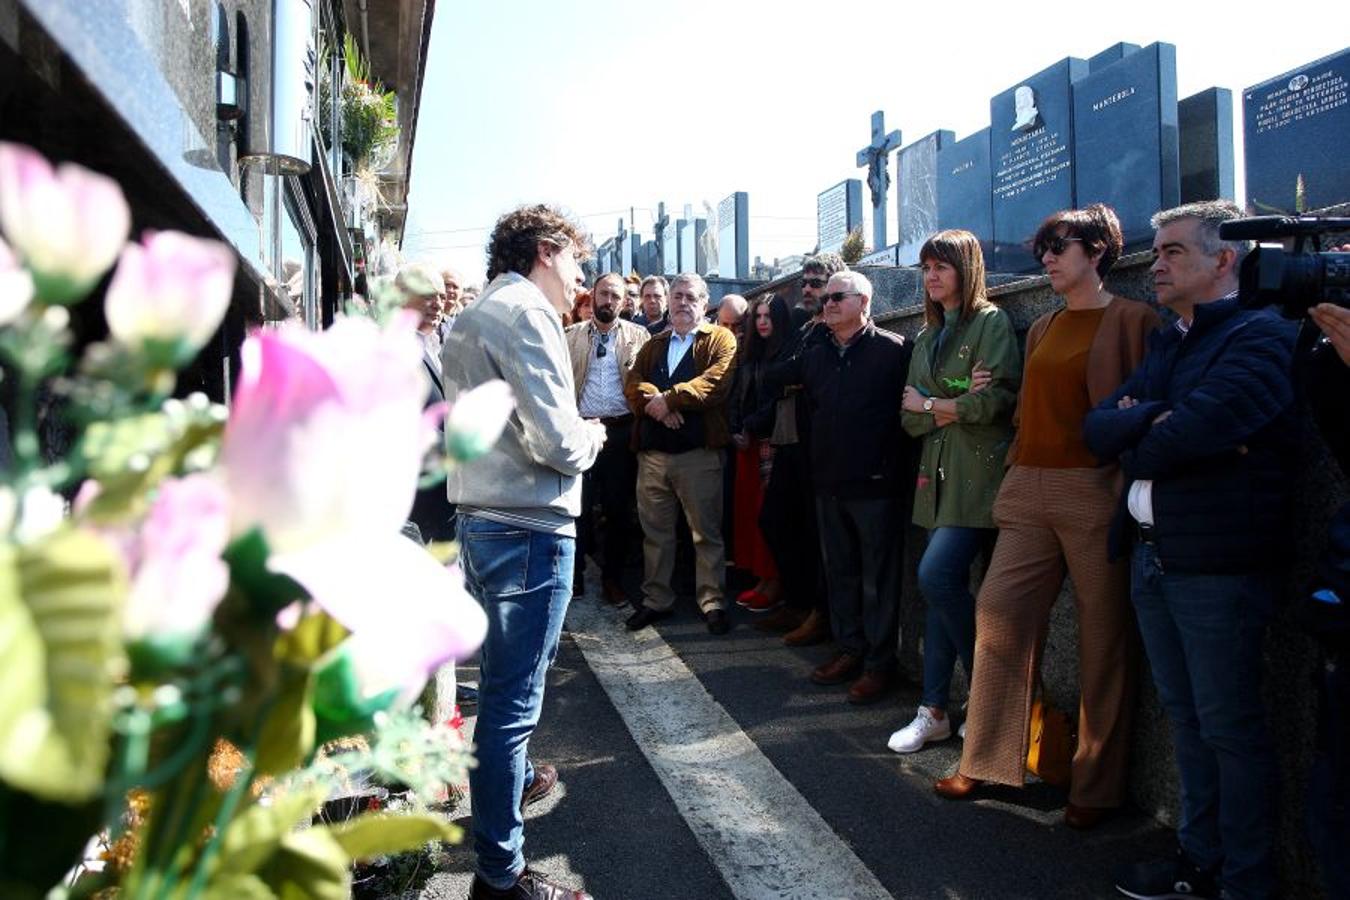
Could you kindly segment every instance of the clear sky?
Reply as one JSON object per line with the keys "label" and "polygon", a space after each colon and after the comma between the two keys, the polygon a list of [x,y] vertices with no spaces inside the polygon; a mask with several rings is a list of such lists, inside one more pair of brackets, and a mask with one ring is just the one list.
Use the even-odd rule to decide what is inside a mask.
{"label": "clear sky", "polygon": [[[485,238],[498,215],[523,202],[554,202],[579,217],[600,241],[614,234],[618,218],[633,207],[636,230],[650,240],[658,200],[677,214],[687,202],[699,213],[737,189],[750,193],[750,255],[771,258],[809,251],[815,244],[816,194],[845,178],[866,178],[866,170],[854,167],[856,151],[868,143],[871,112],[885,110],[887,129],[899,128],[905,144],[938,129],[954,130],[958,139],[989,124],[989,98],[1066,56],[1088,57],[1117,42],[1175,44],[1181,98],[1215,85],[1231,89],[1239,105],[1243,89],[1346,47],[1345,19],[1326,5],[1140,0],[1100,3],[947,0],[930,4],[860,0],[753,2],[746,0],[462,0],[437,3],[414,154],[404,256],[457,265],[471,281],[483,278]],[[894,186],[888,198],[891,241],[895,240]],[[1235,111],[1241,193],[1240,106]]]}

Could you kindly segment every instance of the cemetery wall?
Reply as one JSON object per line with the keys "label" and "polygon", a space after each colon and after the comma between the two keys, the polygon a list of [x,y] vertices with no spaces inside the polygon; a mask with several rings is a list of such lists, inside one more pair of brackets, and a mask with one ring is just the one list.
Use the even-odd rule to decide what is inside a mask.
{"label": "cemetery wall", "polygon": [[[1325,542],[1327,523],[1338,505],[1350,497],[1350,485],[1338,469],[1311,423],[1298,460],[1300,476],[1296,492],[1296,557],[1265,647],[1265,693],[1277,746],[1280,776],[1278,848],[1284,897],[1321,897],[1316,866],[1304,834],[1305,799],[1316,728],[1316,696],[1312,681],[1318,653],[1312,640],[1301,633],[1292,620],[1291,601],[1305,593],[1312,578],[1318,552]],[[1178,810],[1178,787],[1169,731],[1144,662],[1136,713],[1130,780],[1131,799],[1139,807],[1174,826]],[[1046,646],[1043,673],[1049,697],[1059,707],[1073,712],[1078,706],[1077,626],[1072,586],[1067,583],[1056,605]],[[915,676],[919,672],[918,637],[923,631],[924,607],[914,576],[924,540],[924,531],[911,527],[907,547],[906,585],[902,602],[902,664]],[[1061,304],[1041,275],[990,289],[990,298],[1009,313],[1021,338],[1035,318]],[[1107,288],[1116,294],[1155,303],[1149,271],[1150,253],[1137,253],[1123,258],[1107,279]],[[903,306],[884,300],[881,305],[895,308],[877,314],[877,325],[913,337],[923,325],[922,307],[918,301]],[[1324,212],[1345,216],[1350,207]]]}

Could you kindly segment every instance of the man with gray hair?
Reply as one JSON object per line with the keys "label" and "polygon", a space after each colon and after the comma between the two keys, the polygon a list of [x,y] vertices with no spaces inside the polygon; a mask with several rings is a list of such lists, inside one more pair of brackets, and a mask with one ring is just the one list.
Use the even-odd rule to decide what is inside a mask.
{"label": "man with gray hair", "polygon": [[1159,697],[1171,723],[1182,789],[1177,856],[1124,870],[1116,882],[1119,892],[1132,898],[1199,897],[1266,898],[1276,891],[1273,853],[1275,760],[1260,686],[1264,632],[1279,593],[1280,569],[1288,558],[1290,488],[1298,455],[1292,367],[1297,327],[1269,309],[1253,310],[1239,306],[1237,268],[1246,247],[1219,238],[1219,225],[1243,214],[1229,201],[1205,201],[1160,212],[1154,217],[1153,276],[1158,301],[1178,315],[1174,326],[1150,334],[1148,352],[1134,373],[1087,417],[1083,436],[1102,463],[1119,460],[1127,484],[1110,535],[1111,558],[1132,554],[1131,595]]}
{"label": "man with gray hair", "polygon": [[821,297],[826,338],[807,342],[790,367],[791,383],[801,383],[811,405],[810,455],[832,627],[837,647],[836,656],[812,672],[812,681],[825,686],[851,682],[847,699],[854,704],[872,703],[884,697],[896,684],[902,556],[907,506],[904,502],[913,480],[914,442],[900,427],[900,409],[912,348],[902,336],[878,329],[869,316],[873,287],[860,272],[840,271],[831,276]]}
{"label": "man with gray hair", "polygon": [[676,599],[672,585],[676,546],[676,517],[682,509],[694,542],[697,602],[711,634],[725,634],[729,629],[724,600],[725,554],[722,532],[723,480],[723,450],[730,441],[726,407],[732,384],[736,352],[736,338],[726,329],[703,321],[708,299],[707,284],[695,273],[677,275],[671,285],[669,311],[671,328],[652,338],[641,348],[627,378],[625,392],[637,422],[638,475],[637,488],[639,518],[644,532],[644,575],[642,603],[625,625],[635,631],[670,615]]}
{"label": "man with gray hair", "polygon": [[717,308],[717,320],[718,324],[732,331],[737,338],[738,342],[743,339],[742,325],[748,308],[748,303],[744,296],[737,294],[728,294],[723,296]]}

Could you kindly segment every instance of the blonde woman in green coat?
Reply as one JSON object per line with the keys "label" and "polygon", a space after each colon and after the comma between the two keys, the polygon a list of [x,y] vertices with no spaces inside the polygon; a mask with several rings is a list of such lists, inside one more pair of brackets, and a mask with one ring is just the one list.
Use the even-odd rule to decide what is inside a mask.
{"label": "blonde woman in green coat", "polygon": [[931,237],[919,252],[925,287],[925,326],[916,341],[903,398],[902,425],[909,434],[922,439],[921,460],[916,484],[913,522],[929,530],[929,541],[919,566],[918,583],[927,603],[922,701],[912,722],[892,734],[887,746],[899,753],[915,752],[929,742],[948,738],[952,730],[947,711],[952,674],[958,657],[970,675],[974,653],[974,598],[969,589],[971,563],[996,534],[991,509],[1003,477],[1004,461],[1013,433],[1012,419],[1021,375],[1020,355],[1010,317],[986,298],[984,261],[977,237],[964,230],[946,230]]}

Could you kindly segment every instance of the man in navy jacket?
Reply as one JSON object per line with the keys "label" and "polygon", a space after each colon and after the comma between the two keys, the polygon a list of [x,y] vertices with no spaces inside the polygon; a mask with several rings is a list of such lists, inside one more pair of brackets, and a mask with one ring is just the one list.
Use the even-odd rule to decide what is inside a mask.
{"label": "man in navy jacket", "polygon": [[1116,883],[1123,895],[1139,898],[1179,896],[1262,898],[1273,896],[1275,874],[1272,856],[1274,759],[1260,689],[1263,634],[1277,594],[1289,527],[1288,510],[1297,442],[1292,369],[1296,327],[1270,310],[1243,310],[1237,302],[1237,267],[1246,247],[1219,239],[1219,223],[1242,216],[1228,201],[1206,201],[1155,214],[1154,279],[1158,301],[1178,315],[1174,326],[1153,333],[1145,360],[1116,393],[1088,415],[1084,430],[1088,446],[1104,461],[1118,459],[1128,481],[1109,547],[1113,558],[1132,550],[1132,597],[1160,699],[1171,721],[1182,789],[1178,855],[1174,859],[1131,867]]}

